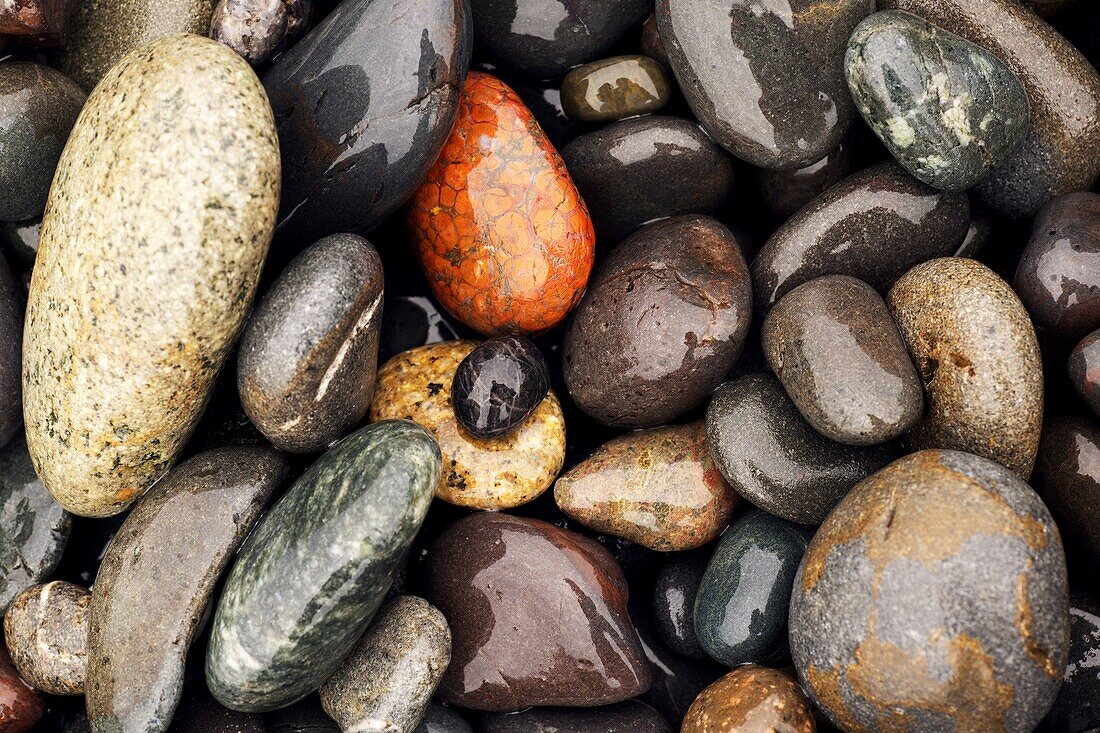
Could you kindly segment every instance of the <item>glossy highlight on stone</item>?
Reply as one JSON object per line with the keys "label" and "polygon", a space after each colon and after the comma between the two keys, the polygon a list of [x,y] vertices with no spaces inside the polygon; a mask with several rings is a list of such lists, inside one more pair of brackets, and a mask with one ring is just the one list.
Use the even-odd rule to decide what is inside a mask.
{"label": "glossy highlight on stone", "polygon": [[1071,550],[1081,549],[1090,563],[1100,562],[1100,428],[1094,418],[1058,415],[1050,417],[1044,424],[1032,484],[1044,501],[1064,534],[1066,545]]}
{"label": "glossy highlight on stone", "polygon": [[668,103],[672,90],[663,67],[657,62],[645,56],[634,55],[613,57],[580,66],[570,71],[562,82],[561,91],[563,108],[570,118],[587,122],[606,122],[659,111]]}
{"label": "glossy highlight on stone", "polygon": [[710,549],[705,547],[692,552],[675,553],[669,556],[658,569],[654,582],[653,598],[651,611],[654,623],[662,641],[677,653],[695,659],[707,659],[707,654],[699,643],[694,626],[696,596],[711,554]]}
{"label": "glossy highlight on stone", "polygon": [[539,349],[526,338],[519,336],[503,336],[483,342],[461,361],[455,373],[451,388],[451,397],[456,419],[465,431],[477,439],[490,439],[508,434],[519,428],[544,399],[550,388],[549,368]]}
{"label": "glossy highlight on stone", "polygon": [[45,702],[43,695],[29,686],[19,676],[4,645],[0,643],[0,724],[2,724],[4,733],[22,733],[33,730],[41,718]]}
{"label": "glossy highlight on stone", "polygon": [[439,157],[410,203],[407,219],[410,238],[435,297],[457,318],[485,335],[541,332],[559,323],[580,299],[592,268],[595,239],[589,214],[561,159],[523,103],[509,87],[491,75],[473,71],[464,87],[455,126]]}
{"label": "glossy highlight on stone", "polygon": [[307,30],[312,14],[313,0],[219,0],[212,14],[209,33],[210,37],[230,47],[254,66],[267,62],[293,42]]}

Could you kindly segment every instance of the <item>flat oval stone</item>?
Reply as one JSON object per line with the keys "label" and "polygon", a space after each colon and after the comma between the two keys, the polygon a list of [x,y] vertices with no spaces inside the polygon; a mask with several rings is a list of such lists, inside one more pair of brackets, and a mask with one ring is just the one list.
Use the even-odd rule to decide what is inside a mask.
{"label": "flat oval stone", "polygon": [[295,41],[308,29],[313,9],[313,0],[219,0],[213,11],[209,32],[210,37],[228,46],[254,66],[265,63]]}
{"label": "flat oval stone", "polygon": [[675,117],[653,115],[614,122],[579,136],[562,149],[562,156],[591,213],[596,232],[601,242],[616,242],[645,224],[657,219],[684,214],[718,214],[733,196],[735,178],[732,158],[693,121]]}
{"label": "flat oval stone", "polygon": [[1071,353],[1068,363],[1068,369],[1071,382],[1083,400],[1096,415],[1100,416],[1100,328],[1087,336],[1078,343]]}
{"label": "flat oval stone", "polygon": [[1070,598],[1070,636],[1068,662],[1059,694],[1046,718],[1037,730],[1047,733],[1086,733],[1100,727],[1100,674],[1096,669],[1095,661],[1100,655],[1100,600],[1095,595],[1073,594]]}
{"label": "flat oval stone", "polygon": [[452,504],[479,509],[507,509],[532,501],[548,489],[561,470],[565,457],[565,420],[557,398],[551,390],[526,421],[514,433],[491,440],[480,440],[469,435],[457,422],[451,396],[454,377],[459,366],[477,347],[474,341],[450,341],[413,349],[396,356],[383,365],[379,372],[375,396],[370,411],[370,421],[402,418],[412,420],[428,429],[438,442],[443,455],[443,471],[435,491],[437,497]]}
{"label": "flat oval stone", "polygon": [[554,489],[555,502],[564,513],[598,532],[615,535],[657,551],[677,551],[697,548],[715,539],[725,527],[739,498],[726,483],[714,464],[707,447],[704,424],[700,421],[686,425],[659,428],[631,433],[604,444],[591,456],[558,479]]}
{"label": "flat oval stone", "polygon": [[1043,499],[1061,529],[1067,548],[1083,550],[1086,557],[1094,563],[1100,561],[1100,429],[1092,419],[1059,415],[1051,418],[1044,424],[1032,484]]}
{"label": "flat oval stone", "polygon": [[245,712],[269,711],[294,703],[319,686],[334,671],[356,643],[381,604],[425,516],[441,471],[440,449],[427,431],[407,421],[385,421],[355,431],[320,457],[275,504],[244,543],[229,574],[214,617],[205,668],[206,681],[212,693],[224,706]]}
{"label": "flat oval stone", "polygon": [[906,439],[913,448],[944,448],[967,451],[997,461],[1025,478],[1030,475],[1038,446],[1043,407],[1043,373],[1035,333],[1026,311],[1007,283],[979,262],[961,258],[941,258],[918,265],[903,276],[888,293],[887,304],[920,374],[927,399],[924,415]]}
{"label": "flat oval stone", "polygon": [[482,716],[479,726],[479,733],[673,733],[668,723],[653,709],[641,702],[629,701],[592,709],[579,709],[557,708],[535,709],[515,714],[494,714]]}
{"label": "flat oval stone", "polygon": [[1046,330],[1057,339],[1075,342],[1100,326],[1100,195],[1088,192],[1077,192],[1058,197],[1043,208],[1033,222],[1031,237],[1019,261],[1012,285],[1023,302],[1036,326]]}
{"label": "flat oval stone", "polygon": [[453,634],[452,661],[443,678],[439,693],[444,702],[475,710],[514,712],[530,706],[560,705],[586,707],[624,701],[647,690],[652,677],[626,609],[627,587],[625,578],[609,552],[593,541],[542,521],[496,513],[475,513],[449,526],[429,550],[426,574],[427,597],[447,618]]}
{"label": "flat oval stone", "polygon": [[539,350],[530,340],[520,336],[504,336],[485,341],[464,358],[456,370],[451,389],[451,397],[457,421],[466,432],[478,439],[489,439],[506,435],[518,429],[543,401],[550,390],[550,377],[548,364]]}
{"label": "flat oval stone", "polygon": [[[123,511],[169,469],[196,425],[215,380],[247,315],[272,233],[279,194],[279,157],[272,117],[263,89],[247,64],[229,49],[209,39],[179,35],[161,39],[128,56],[107,75],[89,98],[60,161],[42,227],[39,251],[31,283],[24,340],[23,392],[28,444],[39,475],[61,505],[84,516],[107,516]],[[181,128],[179,119],[195,122]]]}
{"label": "flat oval stone", "polygon": [[600,2],[564,3],[559,0],[471,0],[478,45],[489,55],[509,68],[535,78],[561,78],[571,67],[596,59],[641,22],[652,9],[652,0],[604,0]]}
{"label": "flat oval stone", "polygon": [[25,292],[21,282],[16,279],[4,258],[0,257],[0,446],[8,444],[23,425],[22,403],[21,364],[25,309],[26,305]]}
{"label": "flat oval stone", "polygon": [[434,296],[459,320],[485,335],[540,332],[558,324],[581,298],[593,264],[595,238],[587,210],[561,158],[519,97],[505,83],[490,75],[474,71],[466,82],[454,128],[438,159],[411,200],[407,217],[409,235]]}
{"label": "flat oval stone", "polygon": [[21,677],[35,688],[52,695],[80,695],[84,693],[87,658],[88,617],[91,595],[87,589],[64,581],[55,581],[41,585],[30,586],[19,595],[4,615],[4,640],[13,662]]}
{"label": "flat oval stone", "polygon": [[699,644],[712,658],[730,667],[776,659],[786,644],[786,628],[793,581],[812,531],[756,509],[739,518],[723,535],[709,562],[699,587],[695,602],[694,625]]}
{"label": "flat oval stone", "polygon": [[901,436],[914,426],[923,412],[923,393],[921,383],[883,298],[870,285],[846,275],[828,275],[802,284],[782,297],[763,322],[761,340],[765,357],[799,411],[814,428],[831,440],[854,445],[878,444]]}
{"label": "flat oval stone", "polygon": [[708,658],[699,642],[694,629],[695,599],[711,554],[706,547],[697,551],[671,554],[661,565],[654,580],[653,598],[651,611],[655,625],[662,641],[679,654],[696,659]]}
{"label": "flat oval stone", "polygon": [[806,422],[775,377],[767,373],[757,373],[740,377],[719,387],[714,393],[706,416],[707,440],[711,455],[722,474],[738,494],[768,512],[793,522],[818,525],[853,486],[901,455],[899,447],[890,443],[873,446],[851,446],[827,439]]}
{"label": "flat oval stone", "polygon": [[1012,71],[993,54],[912,14],[899,11],[886,11],[866,17],[851,35],[845,58],[845,74],[857,109],[892,155],[916,178],[938,189],[959,192],[971,188],[1009,158],[1028,132],[1029,112],[1027,93]]}
{"label": "flat oval stone", "polygon": [[952,255],[967,232],[971,212],[966,194],[941,192],[915,180],[895,163],[882,163],[850,176],[802,208],[770,237],[751,264],[756,306],[766,312],[785,294],[806,281],[828,274],[841,274],[859,278],[883,294],[906,271],[924,260]]}
{"label": "flat oval stone", "polygon": [[239,351],[237,381],[241,403],[250,420],[276,447],[298,453],[312,453],[323,449],[358,424],[366,414],[373,396],[378,355],[383,295],[383,271],[380,257],[370,243],[354,234],[337,234],[320,240],[296,257],[283,271],[254,310],[244,330]]}
{"label": "flat oval stone", "polygon": [[714,138],[737,157],[762,168],[781,169],[799,168],[820,160],[839,143],[855,113],[844,79],[841,59],[845,43],[857,23],[876,9],[873,0],[791,0],[775,6],[734,0],[660,0],[656,13],[658,27],[675,75],[692,111]]}
{"label": "flat oval stone", "polygon": [[473,729],[463,717],[449,708],[433,700],[428,705],[424,717],[413,733],[473,733]]}
{"label": "flat oval stone", "polygon": [[706,689],[692,705],[685,719],[682,733],[728,733],[735,731],[746,733],[765,733],[769,731],[783,731],[787,733],[813,733],[817,730],[814,719],[814,710],[795,680],[777,670],[751,665],[734,670]]}
{"label": "flat oval stone", "polygon": [[1100,144],[1100,74],[1068,41],[1020,3],[1003,0],[881,0],[879,10],[895,9],[910,12],[983,48],[1006,64],[1022,83],[1029,98],[1031,124],[1028,134],[1009,159],[973,189],[976,200],[998,214],[1019,218],[1033,215],[1047,202],[1061,194],[1090,188],[1100,174],[1100,156],[1094,155]]}
{"label": "flat oval stone", "polygon": [[562,81],[561,98],[565,113],[574,119],[587,122],[606,122],[659,111],[669,102],[672,90],[664,69],[657,61],[642,55],[615,56],[573,68]]}
{"label": "flat oval stone", "polygon": [[184,696],[169,728],[167,733],[264,733],[267,729],[262,718],[257,715],[229,710],[216,702],[202,684],[197,684]]}
{"label": "flat oval stone", "polygon": [[757,174],[757,183],[760,194],[766,204],[777,214],[786,219],[838,183],[852,172],[855,161],[854,146],[850,135],[822,159],[803,167],[790,170],[778,170],[758,169]]}
{"label": "flat oval stone", "polygon": [[[57,67],[90,93],[100,80],[130,52],[163,38],[178,34],[194,34],[205,36],[209,27],[216,0],[159,0],[155,4],[144,0],[96,0],[92,2],[72,2],[67,39],[57,58]],[[198,89],[205,86],[197,83]]]}
{"label": "flat oval stone", "polygon": [[76,83],[55,69],[31,62],[10,61],[0,65],[0,142],[5,154],[0,167],[0,220],[19,221],[42,216],[54,171],[70,132],[85,101],[85,93]]}
{"label": "flat oval stone", "polygon": [[472,37],[468,4],[460,0],[350,0],[341,3],[300,41],[278,58],[263,77],[277,123],[282,157],[282,194],[279,218],[281,237],[292,243],[309,243],[324,235],[348,231],[364,233],[395,212],[408,200],[433,164],[452,129],[470,59]]}
{"label": "flat oval stone", "polygon": [[103,559],[93,585],[89,627],[86,702],[90,722],[95,730],[116,731],[128,730],[165,731],[182,696],[186,656],[222,574],[289,471],[285,459],[273,449],[260,447],[217,448],[190,458],[175,468],[133,509],[113,539]]}
{"label": "flat oval stone", "polygon": [[52,575],[62,556],[70,535],[71,517],[53,498],[45,488],[35,472],[24,440],[21,435],[0,451],[0,526],[4,527],[0,535],[0,609],[6,610],[25,588],[44,581]]}
{"label": "flat oval stone", "polygon": [[752,316],[751,282],[737,238],[723,225],[710,217],[684,216],[646,226],[618,245],[603,262],[567,329],[563,343],[563,376],[570,394],[579,408],[603,424],[618,427],[646,427],[667,423],[702,403],[735,364],[744,343]]}
{"label": "flat oval stone", "polygon": [[956,451],[926,450],[904,457],[859,484],[834,510],[812,539],[796,578],[790,616],[790,648],[799,677],[813,700],[835,724],[845,730],[914,729],[922,725],[943,729],[1031,731],[1055,701],[1066,661],[1068,633],[1066,566],[1058,531],[1039,497],[1015,473],[986,459]]}
{"label": "flat oval stone", "polygon": [[29,686],[19,676],[9,656],[4,644],[0,644],[0,720],[3,724],[3,733],[23,733],[34,729],[42,716],[45,704],[43,695]]}
{"label": "flat oval stone", "polygon": [[414,733],[450,660],[451,634],[443,614],[429,603],[415,596],[399,596],[380,611],[363,638],[319,689],[322,706],[344,731],[386,731],[390,733]]}

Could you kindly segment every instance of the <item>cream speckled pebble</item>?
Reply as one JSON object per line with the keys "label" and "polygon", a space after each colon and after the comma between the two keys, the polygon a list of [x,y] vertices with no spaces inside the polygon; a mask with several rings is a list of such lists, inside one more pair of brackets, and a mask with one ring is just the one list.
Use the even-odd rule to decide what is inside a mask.
{"label": "cream speckled pebble", "polygon": [[178,35],[160,39],[126,56],[96,87],[76,124],[58,166],[42,226],[39,253],[30,289],[23,353],[24,414],[28,444],[35,468],[58,502],[76,514],[106,517],[124,510],[170,467],[193,429],[251,303],[272,233],[279,195],[279,152],[272,114],[260,82],[246,62],[224,46],[199,36]]}

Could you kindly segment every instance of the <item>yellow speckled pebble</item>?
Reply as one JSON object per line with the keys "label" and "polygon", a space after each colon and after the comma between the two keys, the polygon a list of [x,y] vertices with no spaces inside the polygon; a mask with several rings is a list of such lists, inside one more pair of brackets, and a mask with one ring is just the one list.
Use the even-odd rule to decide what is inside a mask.
{"label": "yellow speckled pebble", "polygon": [[30,288],[23,351],[24,414],[28,446],[37,472],[58,502],[73,513],[105,517],[123,511],[171,466],[196,424],[251,303],[273,230],[279,195],[279,152],[272,114],[262,86],[246,62],[223,45],[198,36],[178,35],[160,39],[127,55],[96,87],[75,125],[56,172],[41,229],[40,247]]}
{"label": "yellow speckled pebble", "polygon": [[428,345],[401,353],[389,360],[379,371],[370,417],[371,421],[396,418],[413,420],[432,432],[439,444],[443,455],[443,473],[435,496],[452,504],[481,509],[507,509],[532,501],[549,488],[564,465],[565,425],[560,403],[552,390],[518,431],[500,438],[479,441],[461,430],[455,418],[451,401],[451,383],[458,365],[477,346],[476,342],[460,340]]}

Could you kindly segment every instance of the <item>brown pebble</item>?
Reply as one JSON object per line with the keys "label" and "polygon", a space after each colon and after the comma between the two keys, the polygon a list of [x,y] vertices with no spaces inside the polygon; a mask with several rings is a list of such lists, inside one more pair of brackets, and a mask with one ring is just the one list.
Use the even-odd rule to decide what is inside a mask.
{"label": "brown pebble", "polygon": [[705,689],[696,699],[686,714],[681,733],[813,733],[816,729],[811,706],[795,680],[780,671],[754,665],[747,665],[734,670]]}
{"label": "brown pebble", "polygon": [[44,705],[43,696],[20,678],[4,645],[0,645],[0,733],[22,733],[32,729],[42,716]]}
{"label": "brown pebble", "polygon": [[88,614],[91,598],[90,590],[64,581],[55,581],[29,587],[16,598],[4,616],[5,640],[13,662],[23,678],[35,688],[52,695],[82,695],[84,691],[88,629]]}

